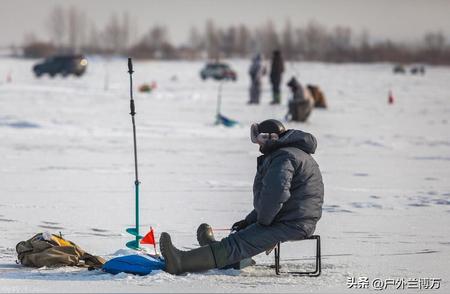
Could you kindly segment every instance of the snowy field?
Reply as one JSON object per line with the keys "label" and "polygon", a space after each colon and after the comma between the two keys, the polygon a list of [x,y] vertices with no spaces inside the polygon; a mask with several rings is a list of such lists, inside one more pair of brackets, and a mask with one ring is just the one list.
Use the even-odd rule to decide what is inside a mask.
{"label": "snowy field", "polygon": [[[450,275],[450,67],[428,67],[426,76],[393,75],[389,64],[359,65],[354,64],[332,65],[313,63],[288,64],[284,82],[295,72],[302,82],[320,85],[327,96],[330,109],[314,111],[308,123],[288,123],[288,127],[312,132],[318,138],[317,160],[323,172],[325,187],[324,213],[315,233],[322,236],[323,272],[319,278],[275,276],[274,271],[264,266],[273,263],[273,255],[256,257],[259,266],[239,271],[233,270],[174,276],[161,272],[143,277],[121,274],[116,276],[79,269],[29,269],[16,264],[15,244],[41,231],[59,232],[91,253],[109,258],[132,238],[123,231],[134,223],[134,174],[131,118],[129,114],[128,76],[125,59],[105,60],[91,58],[87,73],[81,78],[35,78],[30,69],[36,61],[2,58],[0,65],[0,292],[330,292],[347,290],[347,278],[399,279],[442,278],[439,292],[448,292]],[[223,114],[239,121],[241,125],[230,129],[214,125],[218,82],[200,80],[198,73],[203,64],[199,62],[135,62],[135,86],[155,80],[159,87],[152,93],[136,93],[138,150],[141,185],[141,221],[143,230],[154,226],[157,239],[164,230],[171,234],[175,245],[185,249],[196,247],[195,230],[200,223],[206,222],[217,228],[226,228],[246,215],[252,207],[252,185],[258,151],[249,139],[249,124],[268,118],[282,119],[286,111],[287,88],[283,86],[283,105],[270,107],[270,89],[266,79],[261,105],[248,107],[248,61],[229,61],[239,74],[237,83],[225,83],[223,89]],[[314,246],[311,241],[283,244],[282,266],[299,269],[311,265]],[[395,105],[386,104],[389,88],[394,92]],[[12,71],[12,83],[6,83],[5,75]]]}

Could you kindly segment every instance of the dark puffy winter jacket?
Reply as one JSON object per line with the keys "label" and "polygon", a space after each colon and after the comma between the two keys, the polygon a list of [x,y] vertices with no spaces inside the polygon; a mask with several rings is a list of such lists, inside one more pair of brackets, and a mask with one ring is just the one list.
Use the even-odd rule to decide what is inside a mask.
{"label": "dark puffy winter jacket", "polygon": [[321,218],[324,193],[324,188],[321,173],[318,165],[311,155],[315,152],[317,142],[314,136],[308,133],[297,130],[288,130],[279,140],[268,142],[261,151],[265,154],[258,157],[256,174],[253,187],[254,197],[253,201],[254,209],[246,218],[247,223],[257,223],[268,226],[275,222],[293,222],[300,226],[308,236],[314,232],[316,223]]}

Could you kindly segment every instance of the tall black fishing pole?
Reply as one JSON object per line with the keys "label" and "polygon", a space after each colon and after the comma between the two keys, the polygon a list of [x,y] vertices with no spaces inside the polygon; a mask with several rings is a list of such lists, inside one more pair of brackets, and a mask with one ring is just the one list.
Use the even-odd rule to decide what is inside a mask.
{"label": "tall black fishing pole", "polygon": [[127,242],[126,245],[128,248],[135,249],[140,249],[139,242],[143,237],[139,234],[139,185],[140,183],[138,177],[137,147],[136,140],[135,111],[135,106],[133,96],[133,83],[132,78],[133,70],[132,59],[128,57],[128,70],[130,81],[130,114],[132,118],[133,134],[134,150],[135,172],[135,183],[134,181],[135,187],[135,228],[127,228],[126,231],[132,235],[135,236],[135,240]]}

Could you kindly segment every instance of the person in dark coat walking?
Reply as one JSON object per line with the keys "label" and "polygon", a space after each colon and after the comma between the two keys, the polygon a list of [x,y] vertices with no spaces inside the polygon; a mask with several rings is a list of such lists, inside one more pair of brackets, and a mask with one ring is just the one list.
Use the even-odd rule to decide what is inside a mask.
{"label": "person in dark coat walking", "polygon": [[215,240],[210,226],[206,224],[201,224],[197,231],[197,238],[201,247],[188,251],[178,250],[172,243],[170,235],[165,232],[161,234],[160,241],[161,252],[166,262],[166,271],[173,274],[202,271],[214,268],[224,268],[271,249],[279,242],[305,239],[314,233],[317,221],[321,218],[324,193],[324,188],[321,173],[318,165],[311,155],[315,152],[317,145],[315,137],[311,134],[298,130],[286,130],[280,121],[274,120],[267,120],[251,126],[251,136],[252,142],[259,144],[262,156],[258,157],[256,174],[253,187],[253,203],[254,209],[242,220],[232,225],[233,233],[219,241]]}
{"label": "person in dark coat walking", "polygon": [[282,75],[284,71],[284,61],[280,51],[278,50],[274,50],[276,51],[273,51],[271,67],[270,74],[270,81],[272,85],[272,89],[273,97],[271,104],[279,104],[281,101],[281,96],[280,85],[282,81]]}

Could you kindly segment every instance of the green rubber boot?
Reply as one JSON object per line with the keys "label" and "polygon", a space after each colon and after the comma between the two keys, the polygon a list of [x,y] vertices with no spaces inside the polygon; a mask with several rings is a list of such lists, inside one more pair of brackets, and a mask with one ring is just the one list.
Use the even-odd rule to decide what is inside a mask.
{"label": "green rubber boot", "polygon": [[217,241],[216,241],[214,236],[213,231],[211,226],[205,223],[204,223],[200,225],[197,230],[197,239],[200,246],[210,245],[215,242],[219,242]]}
{"label": "green rubber boot", "polygon": [[[197,239],[200,246],[211,245],[213,252],[219,252],[214,254],[216,258],[216,262],[221,264],[225,264],[226,260],[226,254],[223,262],[218,256],[223,250],[223,249],[219,241],[215,240],[214,234],[211,226],[205,223],[203,223],[198,227],[197,232]],[[257,263],[251,258],[247,258],[235,263],[230,265],[226,265],[223,267],[217,266],[222,269],[227,269],[231,268],[239,270],[247,267],[255,265]]]}
{"label": "green rubber boot", "polygon": [[160,238],[160,245],[161,253],[165,260],[166,266],[165,271],[172,274],[179,275],[188,272],[199,272],[209,270],[217,267],[212,248],[208,245],[204,246],[188,251],[182,251],[173,246],[170,235],[164,231]]}

